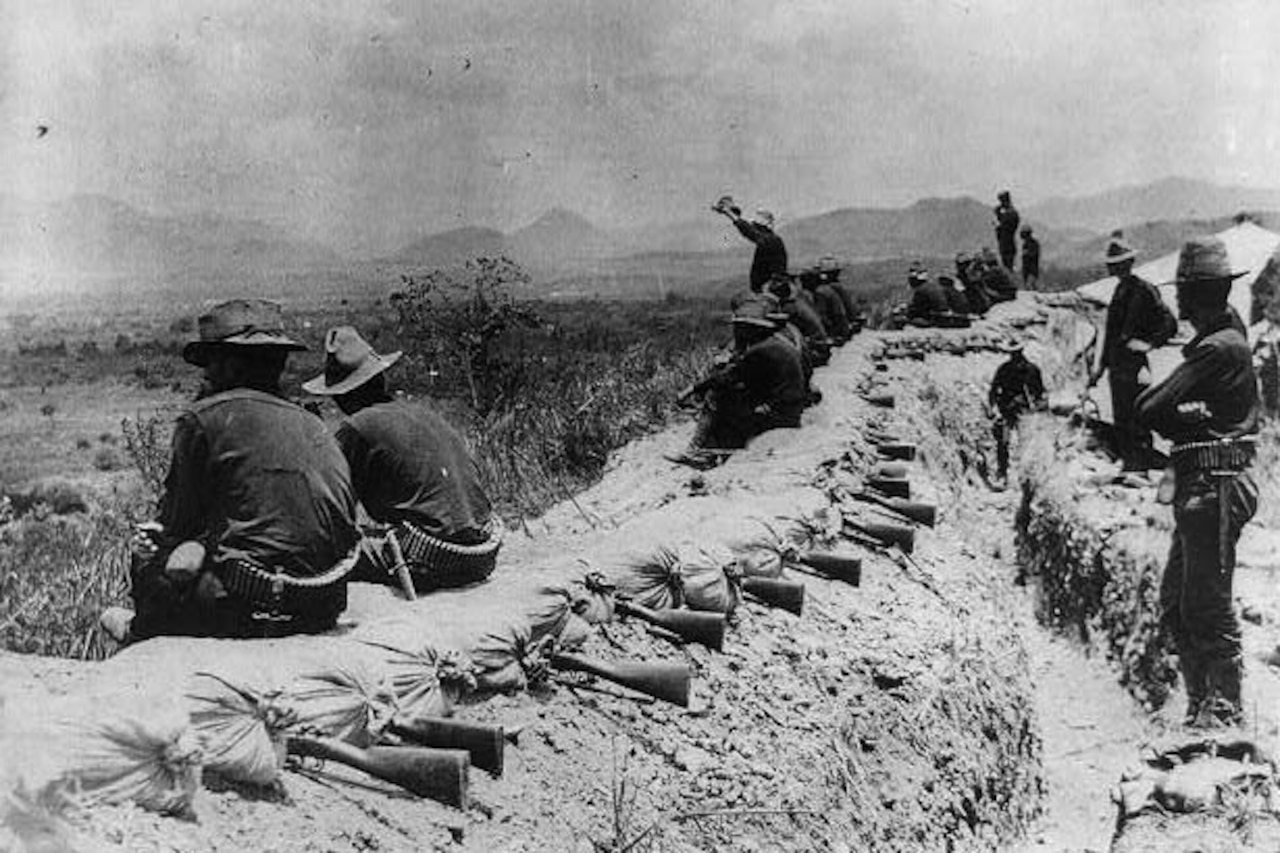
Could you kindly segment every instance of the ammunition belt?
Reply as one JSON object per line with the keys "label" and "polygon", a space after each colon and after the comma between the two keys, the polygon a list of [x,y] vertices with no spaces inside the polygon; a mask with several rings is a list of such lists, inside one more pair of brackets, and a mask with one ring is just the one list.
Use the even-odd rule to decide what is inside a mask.
{"label": "ammunition belt", "polygon": [[1191,442],[1173,446],[1171,453],[1171,461],[1176,472],[1182,474],[1200,471],[1227,471],[1240,472],[1248,468],[1255,456],[1255,442],[1252,437],[1200,442]]}
{"label": "ammunition belt", "polygon": [[485,525],[486,541],[472,545],[464,545],[447,541],[432,535],[407,522],[396,524],[396,532],[405,560],[414,574],[428,581],[449,578],[451,583],[480,581],[490,575],[496,564],[496,557],[502,542],[502,526],[495,516]]}
{"label": "ammunition belt", "polygon": [[358,549],[354,549],[326,572],[314,576],[300,577],[288,574],[281,567],[269,568],[245,558],[234,558],[221,563],[219,578],[227,590],[253,606],[273,615],[284,614],[304,615],[335,601],[346,578],[356,566]]}

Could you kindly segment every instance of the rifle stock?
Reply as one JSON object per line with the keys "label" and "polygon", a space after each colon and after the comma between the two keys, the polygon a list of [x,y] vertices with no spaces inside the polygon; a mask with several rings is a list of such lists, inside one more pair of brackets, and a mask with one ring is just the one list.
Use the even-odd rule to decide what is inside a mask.
{"label": "rifle stock", "polygon": [[909,499],[911,491],[910,481],[902,478],[875,476],[871,476],[865,481],[868,488],[879,491],[890,497]]}
{"label": "rifle stock", "polygon": [[859,557],[828,552],[810,551],[799,556],[799,562],[808,567],[829,578],[842,581],[856,587],[860,586],[862,561]]}
{"label": "rifle stock", "polygon": [[623,600],[618,600],[615,605],[617,610],[623,614],[633,616],[654,626],[662,628],[678,636],[681,640],[699,643],[715,651],[723,651],[726,620],[723,614],[707,612],[668,609],[662,610],[654,610]]}
{"label": "rifle stock", "polygon": [[937,510],[935,505],[921,502],[913,502],[899,498],[883,496],[868,492],[862,492],[854,495],[855,499],[883,507],[909,520],[931,528],[935,526]]}
{"label": "rifle stock", "polygon": [[896,442],[885,442],[877,444],[876,448],[879,455],[890,460],[896,460],[913,461],[916,455],[916,446],[910,443]]}
{"label": "rifle stock", "polygon": [[844,520],[844,525],[885,547],[896,546],[905,553],[910,554],[914,549],[914,528],[900,525],[857,520],[846,516]]}
{"label": "rifle stock", "polygon": [[396,785],[420,796],[460,808],[467,807],[469,757],[466,751],[396,746],[375,746],[363,749],[334,738],[291,736],[286,743],[289,754],[332,761],[360,770],[376,778]]}
{"label": "rifle stock", "polygon": [[798,616],[802,614],[805,590],[803,584],[791,581],[759,577],[745,577],[742,581],[742,590],[768,605],[786,610]]}
{"label": "rifle stock", "polygon": [[883,408],[894,408],[896,403],[894,395],[885,393],[878,394],[867,394],[863,395],[863,399],[870,405]]}
{"label": "rifle stock", "polygon": [[605,662],[566,653],[558,653],[551,656],[550,663],[552,667],[561,670],[585,672],[655,698],[684,707],[689,705],[690,674],[688,666],[683,664],[623,662]]}
{"label": "rifle stock", "polygon": [[468,723],[439,717],[419,716],[410,718],[395,717],[387,727],[394,734],[419,746],[456,750],[466,750],[469,754],[471,764],[499,778],[503,774],[505,735],[503,727]]}

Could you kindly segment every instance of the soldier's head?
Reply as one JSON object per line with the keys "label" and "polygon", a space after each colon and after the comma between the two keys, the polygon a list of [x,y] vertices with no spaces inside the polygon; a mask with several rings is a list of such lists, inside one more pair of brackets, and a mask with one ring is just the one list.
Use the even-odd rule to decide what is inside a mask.
{"label": "soldier's head", "polygon": [[1004,205],[1007,205],[1011,203],[1011,198],[1010,191],[1006,190],[1002,190],[997,193],[997,198],[1000,203]]}
{"label": "soldier's head", "polygon": [[1028,225],[1024,225],[1020,230],[1020,233],[1023,238],[1026,239],[1031,237],[1033,232],[1032,228]]}
{"label": "soldier's head", "polygon": [[766,300],[754,300],[740,304],[735,310],[731,320],[736,348],[744,349],[774,333],[779,327],[775,310]]}
{"label": "soldier's head", "polygon": [[285,333],[281,306],[275,302],[259,299],[236,299],[217,304],[198,319],[198,340],[188,343],[183,350],[184,360],[204,369],[203,395],[243,387],[278,393],[280,377],[286,364],[289,352],[305,350],[306,346],[292,339]]}
{"label": "soldier's head", "polygon": [[1116,230],[1111,233],[1104,255],[1104,260],[1109,275],[1116,276],[1124,275],[1131,269],[1136,256],[1136,250],[1126,242],[1122,230]]}
{"label": "soldier's head", "polygon": [[752,220],[755,224],[766,228],[773,229],[775,225],[775,217],[772,212],[764,208],[760,208],[755,211],[753,215]]}
{"label": "soldier's head", "polygon": [[920,286],[928,281],[928,274],[921,262],[917,261],[910,266],[908,273],[908,283],[913,288]]}
{"label": "soldier's head", "polygon": [[1180,251],[1175,280],[1179,317],[1189,320],[1198,330],[1225,310],[1233,281],[1243,275],[1246,271],[1232,272],[1225,243],[1219,237],[1207,236],[1187,241]]}
{"label": "soldier's head", "polygon": [[345,414],[351,414],[373,403],[387,398],[386,382],[383,373],[401,357],[401,350],[382,356],[351,326],[341,326],[329,330],[326,335],[325,346],[326,355],[324,373],[303,384],[303,391],[320,396],[330,396]]}

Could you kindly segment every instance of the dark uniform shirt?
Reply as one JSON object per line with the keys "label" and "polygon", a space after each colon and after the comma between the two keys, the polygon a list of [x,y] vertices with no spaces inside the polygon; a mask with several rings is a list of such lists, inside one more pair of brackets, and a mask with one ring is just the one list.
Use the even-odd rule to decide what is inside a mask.
{"label": "dark uniform shirt", "polygon": [[1002,266],[998,264],[990,264],[984,269],[979,286],[983,289],[993,303],[1015,300],[1018,289],[1009,272]]}
{"label": "dark uniform shirt", "polygon": [[1165,327],[1166,308],[1161,304],[1161,297],[1155,286],[1135,275],[1129,274],[1120,278],[1108,307],[1102,348],[1101,363],[1103,368],[1136,370],[1147,363],[1145,355],[1133,352],[1125,346],[1128,341],[1136,339],[1144,341],[1156,348],[1167,342],[1173,331]]}
{"label": "dark uniform shirt", "polygon": [[[1144,391],[1136,400],[1136,417],[1140,425],[1153,430],[1175,443],[1206,441],[1250,434],[1257,432],[1260,412],[1256,378],[1248,341],[1234,328],[1229,314],[1225,310],[1212,324],[1183,348],[1184,361],[1165,381]],[[1207,419],[1192,412],[1179,412],[1180,404],[1202,402],[1209,413]]]}
{"label": "dark uniform shirt", "polygon": [[461,436],[435,412],[415,411],[400,402],[388,400],[365,407],[348,418],[337,430],[337,440],[350,465],[356,494],[371,518],[386,525],[406,521],[432,536],[460,544],[476,544],[487,540],[486,526],[491,516],[491,505],[481,485],[479,468]]}
{"label": "dark uniform shirt", "polygon": [[961,291],[958,287],[953,284],[940,284],[947,302],[948,309],[954,313],[959,314],[971,314],[971,308],[967,294],[967,291]]}
{"label": "dark uniform shirt", "polygon": [[1039,406],[1044,401],[1045,389],[1041,371],[1037,366],[1020,355],[1012,357],[1002,364],[995,373],[989,395],[989,401],[1001,414],[1007,420],[1014,420],[1021,414]]}
{"label": "dark uniform shirt", "polygon": [[242,557],[301,578],[327,571],[351,550],[357,539],[355,519],[356,504],[347,462],[321,420],[300,407],[271,394],[251,389],[236,389],[208,396],[178,418],[173,439],[173,456],[158,517],[170,542],[213,537],[209,553],[216,562]]}
{"label": "dark uniform shirt", "polygon": [[788,258],[786,249],[782,240],[771,228],[743,219],[737,219],[733,222],[741,234],[756,245],[749,277],[751,290],[758,291],[776,274],[785,274],[788,266]]}
{"label": "dark uniform shirt", "polygon": [[1013,246],[1020,222],[1020,215],[1012,204],[1002,204],[994,208],[994,213],[996,220],[996,232],[997,240],[1000,246],[1008,248]]}
{"label": "dark uniform shirt", "polygon": [[912,286],[912,294],[907,310],[907,319],[914,321],[928,324],[932,324],[937,316],[949,310],[947,299],[940,285],[933,281],[925,281]]}
{"label": "dark uniform shirt", "polygon": [[1038,277],[1040,273],[1040,243],[1034,236],[1028,235],[1023,238],[1022,245],[1022,274],[1025,278],[1034,276]]}
{"label": "dark uniform shirt", "polygon": [[852,333],[849,316],[842,298],[830,284],[818,284],[812,291],[813,299],[823,325],[832,338],[842,342],[848,340]]}
{"label": "dark uniform shirt", "polygon": [[763,340],[753,344],[743,351],[737,363],[737,377],[742,383],[750,403],[754,406],[768,404],[780,421],[793,422],[797,425],[808,398],[806,382],[799,352],[792,343],[785,340],[776,332]]}

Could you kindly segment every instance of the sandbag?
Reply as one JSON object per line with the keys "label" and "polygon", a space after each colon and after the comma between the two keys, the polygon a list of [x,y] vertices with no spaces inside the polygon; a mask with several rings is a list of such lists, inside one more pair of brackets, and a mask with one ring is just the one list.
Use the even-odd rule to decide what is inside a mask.
{"label": "sandbag", "polygon": [[204,765],[206,770],[214,772],[229,780],[267,786],[277,781],[286,756],[285,732],[296,722],[296,713],[288,704],[281,691],[263,691],[244,685],[237,685],[211,673],[197,673],[186,695],[192,724],[203,739],[205,751]]}
{"label": "sandbag", "polygon": [[396,695],[385,675],[350,655],[348,660],[338,661],[298,678],[285,689],[284,698],[294,715],[294,729],[300,733],[332,737],[363,747],[374,742],[397,711]]}
{"label": "sandbag", "polygon": [[477,688],[476,668],[468,657],[456,649],[438,649],[432,646],[426,646],[414,651],[368,642],[369,646],[380,649],[386,653],[386,662],[389,672],[389,684],[394,694],[399,715],[407,717],[450,717],[457,700]]}
{"label": "sandbag", "polygon": [[477,689],[499,692],[512,692],[525,689],[531,682],[535,683],[545,678],[547,671],[547,654],[554,640],[550,634],[536,641],[526,620],[498,626],[481,634],[466,651],[476,668]]}
{"label": "sandbag", "polygon": [[693,610],[732,614],[742,601],[742,573],[737,560],[732,554],[722,549],[688,549],[682,557],[680,572],[683,580],[685,606]]}
{"label": "sandbag", "polygon": [[572,612],[589,625],[605,624],[614,620],[614,612],[616,585],[609,581],[601,572],[589,572],[581,578],[561,587],[550,587],[543,591],[554,592],[567,596]]}
{"label": "sandbag", "polygon": [[684,603],[684,584],[681,572],[681,559],[679,554],[670,548],[660,547],[651,557],[636,560],[626,567],[618,583],[618,592],[637,604],[655,610],[680,608]]}
{"label": "sandbag", "polygon": [[152,701],[143,706],[131,707],[105,702],[96,702],[91,712],[56,721],[45,746],[56,751],[60,771],[36,792],[40,802],[79,807],[133,802],[144,808],[167,814],[188,814],[202,778],[202,752],[200,738],[180,704]]}
{"label": "sandbag", "polygon": [[591,626],[574,612],[574,601],[572,592],[567,587],[547,587],[542,590],[533,606],[526,614],[533,643],[550,637],[558,647],[576,648],[581,646],[591,634]]}

